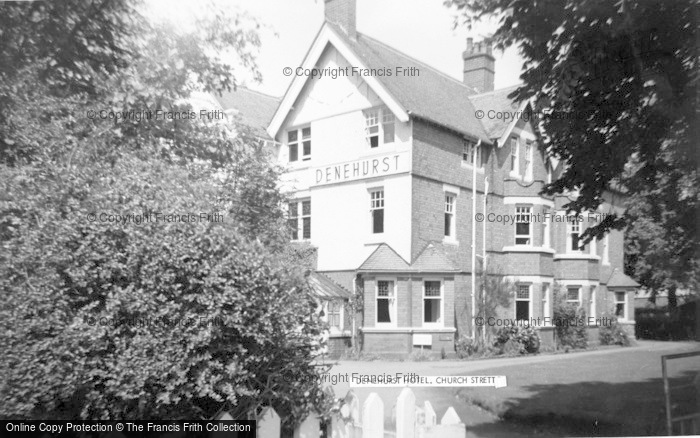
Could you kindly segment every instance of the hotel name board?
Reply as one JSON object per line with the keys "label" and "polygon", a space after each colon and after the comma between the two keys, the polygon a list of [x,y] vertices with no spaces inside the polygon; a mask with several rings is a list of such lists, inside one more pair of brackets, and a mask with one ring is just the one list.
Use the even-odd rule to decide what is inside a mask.
{"label": "hotel name board", "polygon": [[391,154],[324,166],[311,169],[313,173],[313,185],[323,185],[383,176],[406,172],[410,170],[409,156],[408,152],[401,152]]}

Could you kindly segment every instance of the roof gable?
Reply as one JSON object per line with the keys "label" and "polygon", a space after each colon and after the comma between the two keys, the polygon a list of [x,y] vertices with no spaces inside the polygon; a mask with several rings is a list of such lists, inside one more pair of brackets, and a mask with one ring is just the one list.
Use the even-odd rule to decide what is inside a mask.
{"label": "roof gable", "polygon": [[[526,100],[518,103],[507,97],[516,90],[520,85],[513,86],[471,96],[470,98],[476,109],[483,111],[484,116],[481,120],[490,139],[495,139],[499,147],[502,147],[507,141],[513,130],[526,112],[534,107],[531,100]],[[514,115],[507,120],[505,117],[488,117],[489,111],[494,112],[506,112],[517,115]],[[556,157],[547,156],[552,169],[556,169],[559,165],[559,161]],[[537,130],[538,126],[533,122],[533,130]],[[534,120],[530,119],[529,124]]]}
{"label": "roof gable", "polygon": [[[327,44],[332,44],[350,64],[362,69],[373,69],[380,73],[376,75],[362,75],[364,80],[401,122],[408,122],[409,115],[446,127],[474,140],[491,141],[482,124],[475,116],[475,109],[468,97],[474,92],[463,83],[437,70],[360,33],[352,40],[343,31],[333,24],[325,22],[302,63],[302,68],[315,68]],[[309,78],[304,76],[295,76],[267,129],[268,134],[275,138]],[[405,74],[397,74],[396,67],[401,67],[419,73],[415,75]]]}
{"label": "roof gable", "polygon": [[402,258],[389,246],[383,243],[382,242],[358,269],[362,271],[384,271],[391,272],[408,270],[410,265]]}
{"label": "roof gable", "polygon": [[[332,44],[351,65],[364,69],[370,68],[348,47],[348,38],[341,38],[342,31],[336,31],[331,24],[325,21],[300,67],[304,69],[311,69],[315,67],[328,44]],[[295,75],[283,98],[267,128],[268,135],[275,139],[286,118],[310,77]],[[387,90],[381,82],[374,76],[362,76],[365,81],[371,89],[385,104],[400,121],[405,122],[409,120],[408,114],[405,110]]]}
{"label": "roof gable", "polygon": [[434,272],[457,271],[457,269],[447,255],[443,246],[435,243],[429,243],[417,257],[411,266],[412,270],[420,272]]}
{"label": "roof gable", "polygon": [[386,244],[382,243],[376,249],[365,261],[359,268],[360,271],[385,272],[401,272],[414,273],[437,272],[456,272],[458,270],[447,255],[445,249],[441,244],[429,243],[420,253],[416,258],[413,263],[409,264],[394,251],[391,247]]}

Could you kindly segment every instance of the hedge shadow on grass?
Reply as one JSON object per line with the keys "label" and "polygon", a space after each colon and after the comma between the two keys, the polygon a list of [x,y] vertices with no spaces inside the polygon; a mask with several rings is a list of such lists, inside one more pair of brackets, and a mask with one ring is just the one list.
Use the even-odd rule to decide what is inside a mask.
{"label": "hedge shadow on grass", "polygon": [[[533,384],[522,388],[532,395],[507,399],[496,407],[484,405],[475,400],[474,403],[494,413],[507,422],[524,425],[548,434],[580,436],[666,435],[665,410],[663,379],[659,377],[640,381],[619,383],[599,382],[581,382],[570,384]],[[674,415],[697,412],[700,400],[693,386],[685,389],[680,389],[673,393]],[[693,383],[696,373],[685,370],[680,376],[669,379],[671,386]],[[478,435],[488,436],[493,431],[489,425],[475,425],[469,429]]]}

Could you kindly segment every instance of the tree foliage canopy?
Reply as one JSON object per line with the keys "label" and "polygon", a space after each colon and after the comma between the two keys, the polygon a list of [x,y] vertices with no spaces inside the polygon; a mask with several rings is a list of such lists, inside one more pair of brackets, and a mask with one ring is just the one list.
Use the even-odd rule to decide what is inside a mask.
{"label": "tree foliage canopy", "polygon": [[548,194],[572,191],[580,195],[566,206],[577,213],[598,208],[606,190],[622,191],[628,195],[631,207],[623,217],[609,216],[597,226],[586,231],[586,238],[601,237],[609,228],[629,226],[628,250],[636,256],[628,264],[628,270],[644,285],[653,289],[675,286],[697,287],[698,263],[697,215],[699,203],[697,86],[698,82],[697,33],[698,5],[693,0],[661,1],[620,0],[616,2],[592,0],[543,1],[517,0],[456,0],[445,2],[459,11],[460,22],[469,25],[484,17],[499,17],[499,24],[493,38],[498,48],[517,46],[524,61],[521,86],[510,95],[516,100],[533,99],[537,107],[541,146],[564,163],[563,173],[543,190]]}
{"label": "tree foliage canopy", "polygon": [[152,25],[140,15],[139,4],[128,0],[58,2],[0,3],[0,290],[4,291],[0,312],[0,348],[0,416],[12,418],[71,418],[104,419],[210,418],[227,409],[238,418],[269,404],[290,422],[303,418],[312,407],[320,408],[327,398],[317,383],[320,370],[313,363],[323,325],[314,311],[316,306],[303,276],[283,264],[287,240],[281,207],[285,198],[277,190],[278,170],[271,166],[262,148],[245,127],[200,120],[130,118],[119,120],[88,116],[102,111],[191,111],[188,99],[194,91],[221,92],[235,86],[234,67],[217,54],[222,47],[234,48],[243,67],[255,71],[256,23],[220,10],[189,34],[179,33],[165,25]]}

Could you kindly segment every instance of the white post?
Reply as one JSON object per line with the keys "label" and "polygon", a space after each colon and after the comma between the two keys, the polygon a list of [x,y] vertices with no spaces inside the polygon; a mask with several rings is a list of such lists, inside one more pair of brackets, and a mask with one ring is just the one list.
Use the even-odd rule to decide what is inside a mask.
{"label": "white post", "polygon": [[476,221],[475,214],[476,216],[476,176],[477,174],[476,169],[478,164],[477,161],[477,151],[481,144],[481,140],[478,140],[474,150],[474,161],[472,166],[473,170],[472,175],[472,231],[471,278],[471,282],[472,298],[471,302],[472,334],[472,339],[476,339],[476,323],[475,318],[476,296],[475,292],[476,282],[475,276],[476,272]]}
{"label": "white post", "polygon": [[[486,209],[487,203],[487,197],[489,185],[488,177],[485,177],[484,185],[484,189],[483,210],[484,219],[482,223],[482,238],[483,242],[482,265],[483,276],[482,283],[482,306],[485,312],[486,300],[486,287],[485,289],[487,272],[486,271],[487,265],[486,242],[486,221],[487,213]],[[485,325],[482,328],[482,339],[485,344],[486,338],[486,334]]]}

